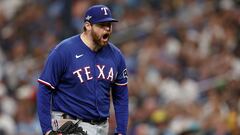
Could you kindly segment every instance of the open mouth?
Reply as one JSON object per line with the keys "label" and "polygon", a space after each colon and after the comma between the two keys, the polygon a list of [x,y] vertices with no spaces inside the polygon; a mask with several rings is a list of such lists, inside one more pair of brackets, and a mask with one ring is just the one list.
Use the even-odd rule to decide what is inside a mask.
{"label": "open mouth", "polygon": [[109,38],[110,34],[107,33],[102,36],[102,37],[104,41],[107,41]]}

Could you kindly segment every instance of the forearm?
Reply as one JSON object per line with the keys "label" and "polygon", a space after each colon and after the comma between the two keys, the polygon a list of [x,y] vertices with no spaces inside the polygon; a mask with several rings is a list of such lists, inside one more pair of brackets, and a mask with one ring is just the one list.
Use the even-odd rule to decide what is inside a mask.
{"label": "forearm", "polygon": [[124,105],[118,106],[118,104],[115,108],[116,124],[117,122],[116,132],[118,133],[122,133],[120,134],[126,135],[128,122],[128,105],[122,106]]}
{"label": "forearm", "polygon": [[50,104],[51,95],[51,91],[45,86],[43,84],[39,84],[39,87],[37,97],[37,110],[43,134],[44,134],[48,131],[52,129],[51,122]]}
{"label": "forearm", "polygon": [[129,114],[128,105],[128,90],[127,86],[120,86],[122,87],[118,87],[118,89],[114,92],[113,96],[114,110],[115,110],[116,122],[117,126],[116,131],[118,133],[122,133],[120,134],[126,135],[128,122],[128,112]]}

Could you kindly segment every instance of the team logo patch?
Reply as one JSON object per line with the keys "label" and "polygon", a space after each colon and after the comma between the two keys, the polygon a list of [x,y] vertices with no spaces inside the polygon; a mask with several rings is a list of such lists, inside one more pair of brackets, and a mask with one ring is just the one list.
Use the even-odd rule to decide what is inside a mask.
{"label": "team logo patch", "polygon": [[124,78],[128,78],[127,69],[124,69],[123,72],[123,76]]}

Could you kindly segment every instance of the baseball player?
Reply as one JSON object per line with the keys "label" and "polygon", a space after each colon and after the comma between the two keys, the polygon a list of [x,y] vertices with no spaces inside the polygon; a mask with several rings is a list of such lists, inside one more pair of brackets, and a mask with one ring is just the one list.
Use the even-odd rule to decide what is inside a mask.
{"label": "baseball player", "polygon": [[75,134],[80,135],[84,134],[91,135],[107,135],[109,126],[108,123],[110,103],[110,91],[112,94],[112,99],[114,107],[116,120],[116,124],[115,135],[126,135],[128,120],[128,102],[127,71],[124,58],[119,49],[109,42],[109,39],[112,32],[112,22],[117,22],[117,20],[112,18],[111,12],[108,7],[101,5],[94,5],[87,10],[85,14],[83,30],[81,34],[66,39],[61,42],[52,50],[47,59],[43,70],[38,80],[39,84],[39,90],[37,96],[38,113],[42,130],[44,134],[48,135],[69,134]]}

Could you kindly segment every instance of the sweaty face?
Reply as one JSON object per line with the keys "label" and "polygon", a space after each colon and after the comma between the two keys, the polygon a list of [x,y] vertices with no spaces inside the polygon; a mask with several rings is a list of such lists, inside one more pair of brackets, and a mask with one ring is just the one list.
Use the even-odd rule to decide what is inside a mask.
{"label": "sweaty face", "polygon": [[93,25],[91,33],[93,40],[95,44],[102,47],[106,45],[107,45],[108,42],[111,34],[112,32],[112,26],[111,22],[103,22],[105,23],[101,23],[95,24]]}

